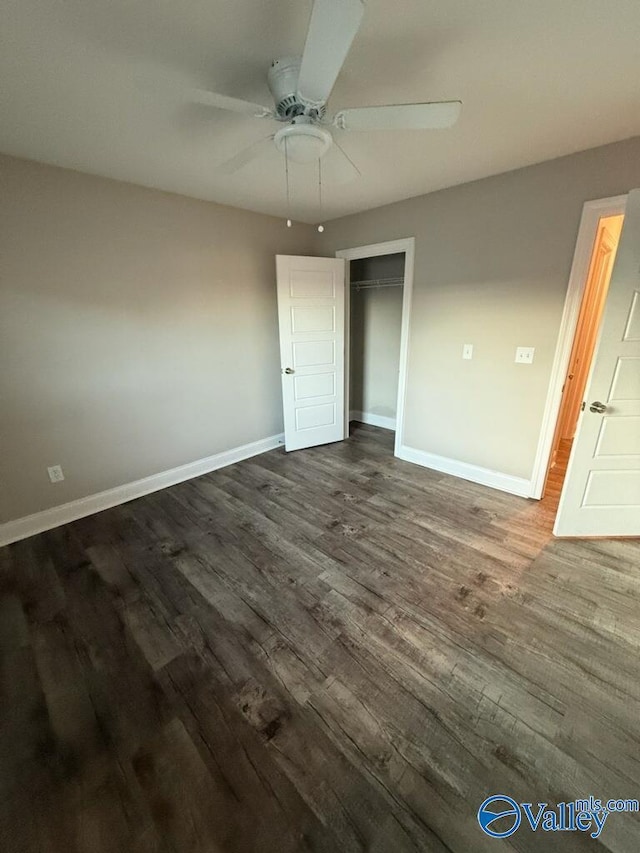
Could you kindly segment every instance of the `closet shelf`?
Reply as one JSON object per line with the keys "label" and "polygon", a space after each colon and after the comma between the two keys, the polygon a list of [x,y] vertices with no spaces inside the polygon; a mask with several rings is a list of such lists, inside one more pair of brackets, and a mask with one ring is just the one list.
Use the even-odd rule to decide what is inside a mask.
{"label": "closet shelf", "polygon": [[374,279],[352,282],[351,283],[351,287],[358,291],[365,289],[388,287],[396,287],[403,286],[404,282],[404,277],[396,278]]}

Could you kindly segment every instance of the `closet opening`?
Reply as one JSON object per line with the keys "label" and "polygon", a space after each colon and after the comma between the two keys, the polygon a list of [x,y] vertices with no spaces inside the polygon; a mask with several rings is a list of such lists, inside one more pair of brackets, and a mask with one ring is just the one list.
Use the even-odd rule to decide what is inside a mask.
{"label": "closet opening", "polygon": [[415,258],[415,238],[409,237],[386,242],[339,250],[335,256],[346,260],[344,377],[345,405],[344,437],[350,436],[350,421],[357,421],[394,431],[394,456],[404,458],[406,450],[403,441],[409,334]]}
{"label": "closet opening", "polygon": [[405,252],[361,258],[350,261],[349,278],[350,283],[349,372],[349,420],[396,431],[397,417],[405,263]]}

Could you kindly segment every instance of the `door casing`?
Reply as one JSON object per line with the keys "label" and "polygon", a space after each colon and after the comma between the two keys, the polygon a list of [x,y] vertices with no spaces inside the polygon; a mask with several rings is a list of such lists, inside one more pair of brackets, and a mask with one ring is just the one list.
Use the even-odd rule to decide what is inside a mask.
{"label": "door casing", "polygon": [[600,218],[626,213],[627,194],[585,202],[583,208],[556,349],[531,481],[531,498],[540,499],[543,494],[562,398],[562,388],[567,373],[580,310],[588,275]]}
{"label": "door casing", "polygon": [[336,257],[346,259],[345,292],[345,352],[344,356],[345,406],[344,438],[349,436],[350,347],[350,261],[360,259],[400,253],[405,253],[405,258],[399,372],[394,455],[399,457],[399,450],[403,443],[409,347],[410,318],[412,301],[415,258],[415,237],[401,239],[339,250],[335,253]]}

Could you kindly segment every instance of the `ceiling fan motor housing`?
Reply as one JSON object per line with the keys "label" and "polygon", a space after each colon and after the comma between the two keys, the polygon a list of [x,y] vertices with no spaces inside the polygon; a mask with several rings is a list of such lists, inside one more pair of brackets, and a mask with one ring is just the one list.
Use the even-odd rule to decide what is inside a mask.
{"label": "ceiling fan motor housing", "polygon": [[309,115],[313,118],[321,118],[325,112],[325,106],[311,108],[300,100],[297,94],[298,81],[301,63],[301,57],[285,57],[285,58],[273,60],[268,72],[268,85],[274,100],[278,116],[285,121],[301,115]]}

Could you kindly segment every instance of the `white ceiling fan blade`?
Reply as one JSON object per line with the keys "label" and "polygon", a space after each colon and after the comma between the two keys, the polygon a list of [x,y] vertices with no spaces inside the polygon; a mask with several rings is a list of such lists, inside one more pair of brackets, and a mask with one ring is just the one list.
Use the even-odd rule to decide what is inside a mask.
{"label": "white ceiling fan blade", "polygon": [[217,167],[219,172],[223,174],[233,174],[264,153],[272,142],[274,138],[272,134],[253,143]]}
{"label": "white ceiling fan blade", "polygon": [[380,106],[349,109],[338,112],[334,119],[334,126],[349,131],[400,130],[423,130],[448,128],[454,125],[460,114],[462,104],[459,100],[428,103]]}
{"label": "white ceiling fan blade", "polygon": [[250,116],[263,118],[276,118],[275,112],[268,107],[192,86],[189,81],[176,79],[168,75],[144,73],[136,75],[134,79],[136,88],[155,99],[167,100],[171,99],[181,103],[199,104]]}
{"label": "white ceiling fan blade", "polygon": [[192,102],[236,113],[259,118],[275,118],[274,111],[261,105],[223,95],[221,94],[200,89],[188,90],[186,92]]}
{"label": "white ceiling fan blade", "polygon": [[363,0],[314,0],[310,23],[300,69],[297,95],[306,103],[312,106],[320,106],[327,101],[353,41],[360,26],[364,11]]}

